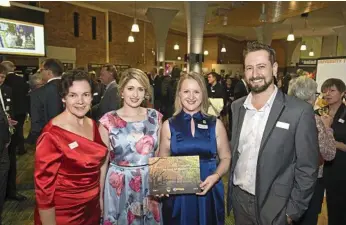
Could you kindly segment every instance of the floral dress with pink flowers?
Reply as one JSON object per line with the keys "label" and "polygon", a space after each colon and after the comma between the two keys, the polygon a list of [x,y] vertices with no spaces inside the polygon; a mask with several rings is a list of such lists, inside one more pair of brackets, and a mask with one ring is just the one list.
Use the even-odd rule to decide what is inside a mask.
{"label": "floral dress with pink flowers", "polygon": [[133,122],[127,122],[117,115],[116,111],[112,111],[106,114],[100,119],[100,123],[108,130],[110,143],[109,149],[110,153],[110,163],[105,180],[103,225],[155,225],[162,224],[161,205],[149,196],[149,189],[148,178],[149,174],[148,167],[148,161],[149,157],[153,157],[158,145],[158,134],[162,116],[159,112],[154,109],[147,109],[147,119],[143,121]]}

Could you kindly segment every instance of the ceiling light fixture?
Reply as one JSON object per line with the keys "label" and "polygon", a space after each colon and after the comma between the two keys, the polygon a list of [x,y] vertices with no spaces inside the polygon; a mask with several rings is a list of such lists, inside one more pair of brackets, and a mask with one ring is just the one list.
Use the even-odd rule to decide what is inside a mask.
{"label": "ceiling light fixture", "polygon": [[225,16],[223,18],[223,26],[227,26],[228,24],[228,18],[229,17]]}
{"label": "ceiling light fixture", "polygon": [[178,55],[177,60],[181,60],[181,57],[179,56]]}
{"label": "ceiling light fixture", "polygon": [[307,49],[307,47],[304,41],[303,41],[301,46],[300,49],[302,51],[306,51]]}
{"label": "ceiling light fixture", "polygon": [[11,6],[10,1],[6,0],[0,0],[0,6],[6,7],[10,7]]}
{"label": "ceiling light fixture", "polygon": [[267,16],[265,7],[265,3],[262,3],[262,9],[259,19],[260,22],[263,23],[267,22]]}
{"label": "ceiling light fixture", "polygon": [[180,48],[177,42],[174,46],[174,50],[179,50]]}
{"label": "ceiling light fixture", "polygon": [[131,32],[139,32],[140,30],[139,29],[139,25],[137,23],[137,18],[134,18],[134,22],[131,29]]}
{"label": "ceiling light fixture", "polygon": [[136,40],[134,40],[134,36],[132,34],[132,32],[131,32],[128,38],[128,42],[132,43]]}
{"label": "ceiling light fixture", "polygon": [[204,55],[208,55],[209,54],[208,50],[205,50],[204,53]]}
{"label": "ceiling light fixture", "polygon": [[136,13],[136,1],[135,4],[135,8],[134,6],[135,10],[134,17],[134,22],[131,29],[131,32],[139,32],[140,30],[139,31],[139,26],[137,22]]}
{"label": "ceiling light fixture", "polygon": [[291,26],[290,31],[287,37],[287,41],[294,41],[295,39],[295,37],[293,33],[293,27],[291,23]]}
{"label": "ceiling light fixture", "polygon": [[225,45],[223,45],[221,49],[221,52],[225,53],[226,51]]}
{"label": "ceiling light fixture", "polygon": [[314,52],[312,48],[311,49],[309,53],[309,56],[313,57],[314,56]]}

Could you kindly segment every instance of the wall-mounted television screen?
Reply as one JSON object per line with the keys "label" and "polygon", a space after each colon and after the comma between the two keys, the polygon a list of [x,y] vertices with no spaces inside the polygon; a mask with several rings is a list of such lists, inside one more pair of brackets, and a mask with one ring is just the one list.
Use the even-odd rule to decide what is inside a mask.
{"label": "wall-mounted television screen", "polygon": [[0,54],[18,55],[39,56],[45,56],[44,26],[43,25],[17,21],[0,18]]}

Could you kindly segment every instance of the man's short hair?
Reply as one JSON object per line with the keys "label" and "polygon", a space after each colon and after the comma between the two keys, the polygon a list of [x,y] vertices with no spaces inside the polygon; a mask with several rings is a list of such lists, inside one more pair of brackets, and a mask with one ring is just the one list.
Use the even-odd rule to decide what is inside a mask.
{"label": "man's short hair", "polygon": [[56,77],[58,77],[62,75],[64,69],[63,65],[60,60],[51,58],[44,60],[42,64],[44,69],[49,70],[51,70],[53,75]]}
{"label": "man's short hair", "polygon": [[118,75],[117,70],[115,65],[111,64],[106,64],[101,67],[104,68],[105,68],[107,72],[108,72],[112,73],[113,77],[113,78],[117,80],[118,79]]}
{"label": "man's short hair", "polygon": [[6,68],[8,74],[8,72],[10,72],[14,71],[16,67],[15,66],[13,62],[9,61],[2,61],[1,64],[2,65]]}
{"label": "man's short hair", "polygon": [[4,74],[7,75],[7,71],[8,72],[6,67],[2,64],[0,64],[0,74]]}
{"label": "man's short hair", "polygon": [[248,42],[246,48],[243,53],[244,61],[246,57],[250,52],[257,52],[255,51],[265,50],[269,55],[269,61],[270,61],[272,65],[276,62],[276,54],[275,50],[268,45],[255,41],[253,42]]}

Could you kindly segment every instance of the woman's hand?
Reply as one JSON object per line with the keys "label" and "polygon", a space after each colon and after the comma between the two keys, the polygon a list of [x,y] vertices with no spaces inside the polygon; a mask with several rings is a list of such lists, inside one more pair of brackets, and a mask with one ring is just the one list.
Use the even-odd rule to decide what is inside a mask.
{"label": "woman's hand", "polygon": [[333,122],[333,118],[331,116],[327,115],[324,115],[320,117],[323,123],[326,128],[330,128]]}
{"label": "woman's hand", "polygon": [[217,173],[213,174],[209,176],[200,184],[200,188],[202,189],[202,192],[196,193],[196,195],[204,195],[219,181],[220,177]]}

